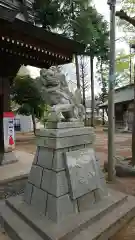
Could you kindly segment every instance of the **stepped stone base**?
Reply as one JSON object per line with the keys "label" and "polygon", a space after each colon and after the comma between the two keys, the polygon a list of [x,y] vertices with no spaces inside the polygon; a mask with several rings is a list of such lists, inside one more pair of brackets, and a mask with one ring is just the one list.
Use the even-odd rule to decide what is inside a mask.
{"label": "stepped stone base", "polygon": [[7,233],[12,240],[83,240],[95,240],[100,239],[107,240],[123,227],[126,223],[130,221],[135,215],[135,198],[127,196],[121,193],[109,190],[109,196],[105,198],[96,204],[90,209],[82,212],[78,214],[72,214],[60,223],[55,223],[47,218],[38,212],[31,206],[24,202],[22,197],[18,196],[18,197],[8,199],[5,204],[1,206],[2,222],[4,228]]}
{"label": "stepped stone base", "polygon": [[[94,139],[94,133],[92,128],[85,127],[80,123],[48,123],[48,128],[38,133],[37,138],[37,150],[30,173],[24,196],[15,197],[8,199],[2,208],[2,216],[4,227],[10,237],[14,240],[83,240],[87,239],[92,240],[102,239],[107,240],[113,234],[127,221],[135,215],[135,199],[114,191],[108,191],[103,174],[97,161],[93,147]],[[124,222],[120,220],[124,218]]]}

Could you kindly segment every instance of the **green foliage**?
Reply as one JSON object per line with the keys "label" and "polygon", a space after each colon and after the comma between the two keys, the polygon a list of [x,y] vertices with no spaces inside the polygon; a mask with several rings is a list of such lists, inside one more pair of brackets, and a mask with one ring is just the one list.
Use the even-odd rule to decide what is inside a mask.
{"label": "green foliage", "polygon": [[122,6],[120,11],[116,12],[116,16],[120,17],[118,18],[117,19],[117,25],[119,28],[121,32],[125,33],[125,34],[124,38],[127,44],[130,44],[135,43],[134,37],[135,21],[135,17],[134,19],[135,13],[135,0],[122,0]]}
{"label": "green foliage", "polygon": [[[134,69],[133,65],[132,58],[134,55],[135,54],[131,55],[133,54],[129,55],[131,54],[125,54],[124,50],[123,50],[117,55],[116,60],[116,70],[117,78],[119,79],[120,85],[125,85],[130,83],[130,81],[133,81],[133,77],[134,73],[133,69]],[[130,77],[130,73],[131,75],[131,80]],[[131,69],[129,68],[131,67]],[[131,66],[130,65],[131,63]]]}
{"label": "green foliage", "polygon": [[80,42],[86,44],[86,51],[88,55],[98,56],[102,56],[107,55],[108,51],[108,40],[109,36],[108,29],[108,24],[103,18],[96,10],[91,3],[93,1],[85,0],[73,0],[75,1],[67,0],[39,0],[41,1],[36,0],[34,6],[36,10],[38,15],[38,19],[44,28],[49,29],[53,31],[56,27],[63,34]]}
{"label": "green foliage", "polygon": [[36,118],[40,119],[42,117],[44,110],[44,103],[40,95],[40,93],[36,87],[34,83],[34,82],[30,76],[17,76],[14,80],[14,82],[12,88],[12,101],[16,103],[18,107],[17,111],[19,114],[26,115],[32,115],[34,114]]}
{"label": "green foliage", "polygon": [[35,9],[37,14],[36,15],[36,23],[42,24],[42,26],[46,29],[50,30],[59,26],[63,20],[63,14],[60,10],[61,8],[61,4],[56,0],[45,0],[47,1],[41,0],[36,0],[34,3],[34,9]]}
{"label": "green foliage", "polygon": [[[114,82],[115,87],[118,87],[129,84],[130,82],[130,55],[126,55],[124,51],[121,51],[121,52],[117,54],[116,61],[116,65],[115,80],[115,84]],[[109,75],[109,61],[104,61],[101,57],[99,60],[98,58],[97,69],[97,77],[99,84],[101,87],[101,91],[100,98],[101,102],[103,102],[107,100],[108,94]],[[133,67],[132,65],[132,69],[133,71]],[[133,77],[133,74],[132,75]]]}
{"label": "green foliage", "polygon": [[42,124],[43,122],[43,124],[45,128],[46,124],[48,121],[49,116],[50,112],[50,106],[49,106],[45,104],[44,111],[44,113],[41,119]]}

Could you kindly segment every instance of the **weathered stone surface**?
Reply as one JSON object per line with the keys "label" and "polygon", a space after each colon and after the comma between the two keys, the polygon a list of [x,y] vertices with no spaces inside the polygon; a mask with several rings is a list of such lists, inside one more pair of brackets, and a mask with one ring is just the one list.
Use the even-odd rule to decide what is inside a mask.
{"label": "weathered stone surface", "polygon": [[[75,93],[71,93],[68,86],[65,75],[57,72],[57,71],[52,68],[53,69],[42,69],[40,72],[40,77],[37,78],[39,79],[35,81],[35,83],[40,91],[40,93],[45,102],[50,106],[49,109],[49,113],[47,117],[48,121],[55,122],[61,122],[61,120],[65,120],[66,123],[69,120],[70,123],[72,120],[77,121],[83,121],[84,110],[84,106],[81,103],[81,91],[80,89],[76,89]],[[76,106],[77,111],[73,111]]]}
{"label": "weathered stone surface", "polygon": [[57,197],[59,197],[63,195],[68,193],[69,189],[68,191],[68,185],[67,178],[65,172],[66,171],[58,172],[59,173],[49,170],[44,170],[43,175],[41,188],[51,194]]}
{"label": "weathered stone surface", "polygon": [[3,156],[2,165],[5,165],[12,164],[18,161],[18,157],[17,159],[16,155],[14,151],[12,152],[5,152]]}
{"label": "weathered stone surface", "polygon": [[[42,137],[55,138],[61,138],[68,137],[77,136],[90,135],[90,138],[94,137],[95,135],[93,131],[93,128],[89,127],[80,127],[80,128],[58,129],[45,129],[41,130],[37,133],[37,137],[41,137],[44,138]],[[75,146],[75,143],[74,144]]]}
{"label": "weathered stone surface", "polygon": [[69,196],[70,195],[65,195],[58,198],[55,197],[51,195],[48,195],[47,206],[47,217],[56,222],[58,222],[67,217],[69,214],[74,213],[74,207],[72,202]]}
{"label": "weathered stone surface", "polygon": [[93,148],[94,149],[93,143],[88,143],[90,144],[85,144],[84,147],[87,148]]}
{"label": "weathered stone surface", "polygon": [[69,182],[71,193],[72,198],[75,199],[76,199],[90,192],[95,189],[99,186],[99,181],[98,183],[99,177],[96,175],[98,174],[96,170],[96,162],[95,153],[93,149],[85,149],[87,148],[84,149],[66,153],[66,161],[67,169],[69,177]]}
{"label": "weathered stone surface", "polygon": [[84,123],[82,122],[49,122],[49,120],[46,126],[47,128],[54,129],[60,129],[75,128],[84,127]]}
{"label": "weathered stone surface", "polygon": [[52,168],[53,156],[53,150],[51,149],[49,150],[48,148],[40,147],[39,149],[38,160],[37,164],[45,168],[50,169]]}
{"label": "weathered stone surface", "polygon": [[33,165],[36,165],[38,160],[39,147],[38,146],[34,157]]}
{"label": "weathered stone surface", "polygon": [[96,202],[98,202],[106,195],[102,194],[105,192],[101,191],[101,189],[96,189],[95,191],[94,189],[95,198]]}
{"label": "weathered stone surface", "polygon": [[84,145],[85,147],[84,143],[83,145],[73,146],[69,148],[69,152],[72,151],[84,149]]}
{"label": "weathered stone surface", "polygon": [[99,178],[104,178],[104,174],[103,171],[102,171],[98,160],[96,160],[96,169],[99,176]]}
{"label": "weathered stone surface", "polygon": [[31,202],[32,193],[33,189],[33,185],[29,183],[27,183],[24,194],[24,199],[29,205]]}
{"label": "weathered stone surface", "polygon": [[89,210],[95,202],[95,198],[94,191],[93,191],[89,193],[88,193],[85,195],[79,198],[78,198],[77,202],[78,200],[78,206],[80,213],[82,211]]}
{"label": "weathered stone surface", "polygon": [[51,176],[52,171],[50,170],[45,169],[43,172],[42,183],[41,184],[41,188],[47,192],[50,191],[51,182],[51,178],[52,174]]}
{"label": "weathered stone surface", "polygon": [[40,188],[42,176],[43,168],[35,165],[33,165],[31,169],[30,174],[28,181],[34,185]]}
{"label": "weathered stone surface", "polygon": [[[127,223],[134,217],[135,213],[135,202],[134,197],[125,195],[116,191],[110,191],[110,196],[102,201],[93,206],[92,210],[81,212],[78,214],[74,214],[69,217],[67,213],[68,218],[63,221],[56,223],[50,220],[46,217],[40,214],[35,213],[33,208],[28,205],[22,201],[22,196],[13,197],[6,200],[6,206],[3,206],[3,203],[1,203],[1,215],[5,223],[6,229],[9,234],[11,227],[15,237],[12,239],[16,239],[16,235],[20,237],[24,240],[40,240],[36,234],[36,233],[40,233],[43,239],[51,239],[55,240],[66,239],[68,235],[68,240],[73,239],[78,239],[82,240],[87,238],[92,240],[97,239],[102,237],[103,240],[108,239],[114,234],[121,228],[123,227],[123,224]],[[88,230],[89,232],[85,234],[80,238],[80,233]],[[7,208],[13,212],[11,214],[6,212]],[[35,233],[34,235],[29,231],[29,227]],[[23,226],[25,222],[26,227]],[[92,229],[94,224],[94,230]],[[90,225],[91,229],[89,230]],[[28,237],[31,236],[31,238]]]}
{"label": "weathered stone surface", "polygon": [[44,191],[36,187],[33,187],[32,197],[31,200],[31,204],[35,207],[35,211],[36,210],[39,212],[44,214],[45,216],[46,211],[47,195],[48,194]]}
{"label": "weathered stone surface", "polygon": [[60,171],[64,170],[65,168],[64,153],[64,152],[68,152],[68,148],[67,148],[60,150],[56,150],[54,151],[54,155],[52,169],[57,172]]}
{"label": "weathered stone surface", "polygon": [[86,135],[75,136],[65,137],[54,138],[46,137],[39,137],[37,140],[37,145],[41,147],[49,148],[54,149],[61,149],[71,147],[75,145],[80,145],[89,144],[93,142],[93,136],[88,134]]}
{"label": "weathered stone surface", "polygon": [[106,197],[104,196],[108,196],[108,191],[106,183],[105,178],[101,178],[103,179],[100,179],[98,187],[101,198]]}

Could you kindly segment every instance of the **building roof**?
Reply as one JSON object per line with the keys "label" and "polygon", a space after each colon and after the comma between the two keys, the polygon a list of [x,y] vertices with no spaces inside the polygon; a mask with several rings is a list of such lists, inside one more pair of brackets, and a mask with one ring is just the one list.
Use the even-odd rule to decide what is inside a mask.
{"label": "building roof", "polygon": [[[123,87],[116,89],[115,88],[114,99],[114,103],[116,104],[120,103],[129,102],[133,100],[134,98],[134,84],[129,84],[131,85],[127,85]],[[100,108],[103,108],[108,106],[108,100],[104,103],[99,105]]]}
{"label": "building roof", "polygon": [[41,68],[48,68],[53,65],[60,65],[65,64],[71,62],[74,54],[76,53],[80,54],[84,52],[85,46],[77,42],[66,38],[58,34],[55,34],[47,31],[42,28],[35,26],[31,23],[25,22],[15,18],[17,12],[10,9],[6,9],[0,6],[0,59],[10,59],[16,63],[22,65],[22,64],[26,65],[30,65]]}

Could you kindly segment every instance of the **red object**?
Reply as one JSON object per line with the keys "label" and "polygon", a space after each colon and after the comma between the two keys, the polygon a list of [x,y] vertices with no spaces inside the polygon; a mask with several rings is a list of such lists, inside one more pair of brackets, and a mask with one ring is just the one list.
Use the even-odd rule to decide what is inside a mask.
{"label": "red object", "polygon": [[13,112],[4,112],[3,115],[4,118],[14,118],[15,116]]}
{"label": "red object", "polygon": [[9,138],[9,145],[14,145],[14,141],[11,135]]}

